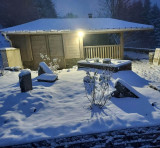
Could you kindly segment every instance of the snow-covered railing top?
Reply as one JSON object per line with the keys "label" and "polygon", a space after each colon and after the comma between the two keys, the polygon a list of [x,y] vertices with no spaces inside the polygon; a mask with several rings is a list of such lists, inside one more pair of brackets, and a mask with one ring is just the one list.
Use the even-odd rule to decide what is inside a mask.
{"label": "snow-covered railing top", "polygon": [[7,28],[0,30],[0,31],[8,34],[25,33],[25,34],[32,33],[45,33],[43,32],[50,33],[65,33],[72,32],[80,30],[84,30],[86,32],[90,33],[95,32],[93,33],[104,32],[110,32],[127,31],[146,30],[150,30],[154,28],[152,25],[148,25],[130,22],[120,20],[109,18],[72,18],[66,19],[68,18],[56,18],[54,19],[42,19],[36,20],[31,22],[16,26]]}

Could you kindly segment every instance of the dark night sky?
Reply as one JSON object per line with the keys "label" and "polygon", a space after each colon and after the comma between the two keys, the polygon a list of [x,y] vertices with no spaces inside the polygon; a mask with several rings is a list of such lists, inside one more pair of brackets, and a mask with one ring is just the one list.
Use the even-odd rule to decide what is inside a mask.
{"label": "dark night sky", "polygon": [[[71,12],[74,14],[78,15],[78,17],[88,17],[88,13],[92,13],[94,15],[92,16],[97,16],[97,14],[99,6],[99,0],[53,0],[56,6],[56,10],[57,10],[59,16],[64,16],[66,13]],[[152,3],[157,3],[160,7],[160,0],[151,0]]]}
{"label": "dark night sky", "polygon": [[80,17],[87,17],[88,15],[88,13],[92,13],[94,14],[96,13],[96,9],[98,2],[98,0],[56,0],[55,2],[57,11],[59,16],[64,16],[66,13],[71,12],[74,14],[78,15]]}

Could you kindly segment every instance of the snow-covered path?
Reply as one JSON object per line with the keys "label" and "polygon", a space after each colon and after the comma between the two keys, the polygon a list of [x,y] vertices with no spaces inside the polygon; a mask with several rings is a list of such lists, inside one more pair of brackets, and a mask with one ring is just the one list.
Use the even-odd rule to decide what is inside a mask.
{"label": "snow-covered path", "polygon": [[[18,82],[18,72],[9,72],[0,77],[0,146],[23,143],[56,137],[102,132],[110,130],[134,127],[154,125],[160,124],[160,101],[157,99],[160,98],[160,93],[148,87],[148,81],[141,78],[135,73],[131,71],[123,71],[113,74],[113,82],[116,78],[120,78],[126,81],[131,85],[139,92],[141,97],[139,99],[131,98],[118,99],[112,98],[102,110],[97,109],[91,110],[88,109],[89,103],[85,95],[82,78],[85,76],[85,71],[81,70],[71,69],[70,71],[63,69],[59,75],[59,80],[54,83],[49,83],[37,82],[35,78],[37,76],[37,72],[32,72],[33,82],[33,90],[26,93],[21,93]],[[151,105],[153,102],[157,102],[156,108]]]}

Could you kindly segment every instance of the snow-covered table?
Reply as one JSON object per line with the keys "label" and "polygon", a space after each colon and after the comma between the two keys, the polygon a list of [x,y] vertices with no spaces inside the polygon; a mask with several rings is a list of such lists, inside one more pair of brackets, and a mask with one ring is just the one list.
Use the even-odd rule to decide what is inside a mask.
{"label": "snow-covered table", "polygon": [[126,70],[132,70],[132,62],[129,60],[123,60],[111,59],[111,63],[109,64],[103,63],[103,59],[99,60],[99,62],[94,62],[94,59],[89,59],[91,60],[81,60],[77,62],[78,66],[78,68],[82,68],[85,67],[90,68],[105,69],[103,70],[108,69],[112,71],[115,72]]}

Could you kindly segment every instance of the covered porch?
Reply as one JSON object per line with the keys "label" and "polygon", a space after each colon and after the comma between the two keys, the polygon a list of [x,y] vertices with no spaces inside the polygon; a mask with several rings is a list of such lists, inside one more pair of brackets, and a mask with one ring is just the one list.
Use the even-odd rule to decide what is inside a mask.
{"label": "covered porch", "polygon": [[118,42],[114,42],[114,44],[112,43],[113,44],[103,45],[105,44],[101,45],[97,45],[89,46],[84,45],[83,48],[84,59],[89,58],[104,58],[119,59],[123,59],[124,47],[124,34],[125,33],[121,32],[116,34],[118,34]]}

